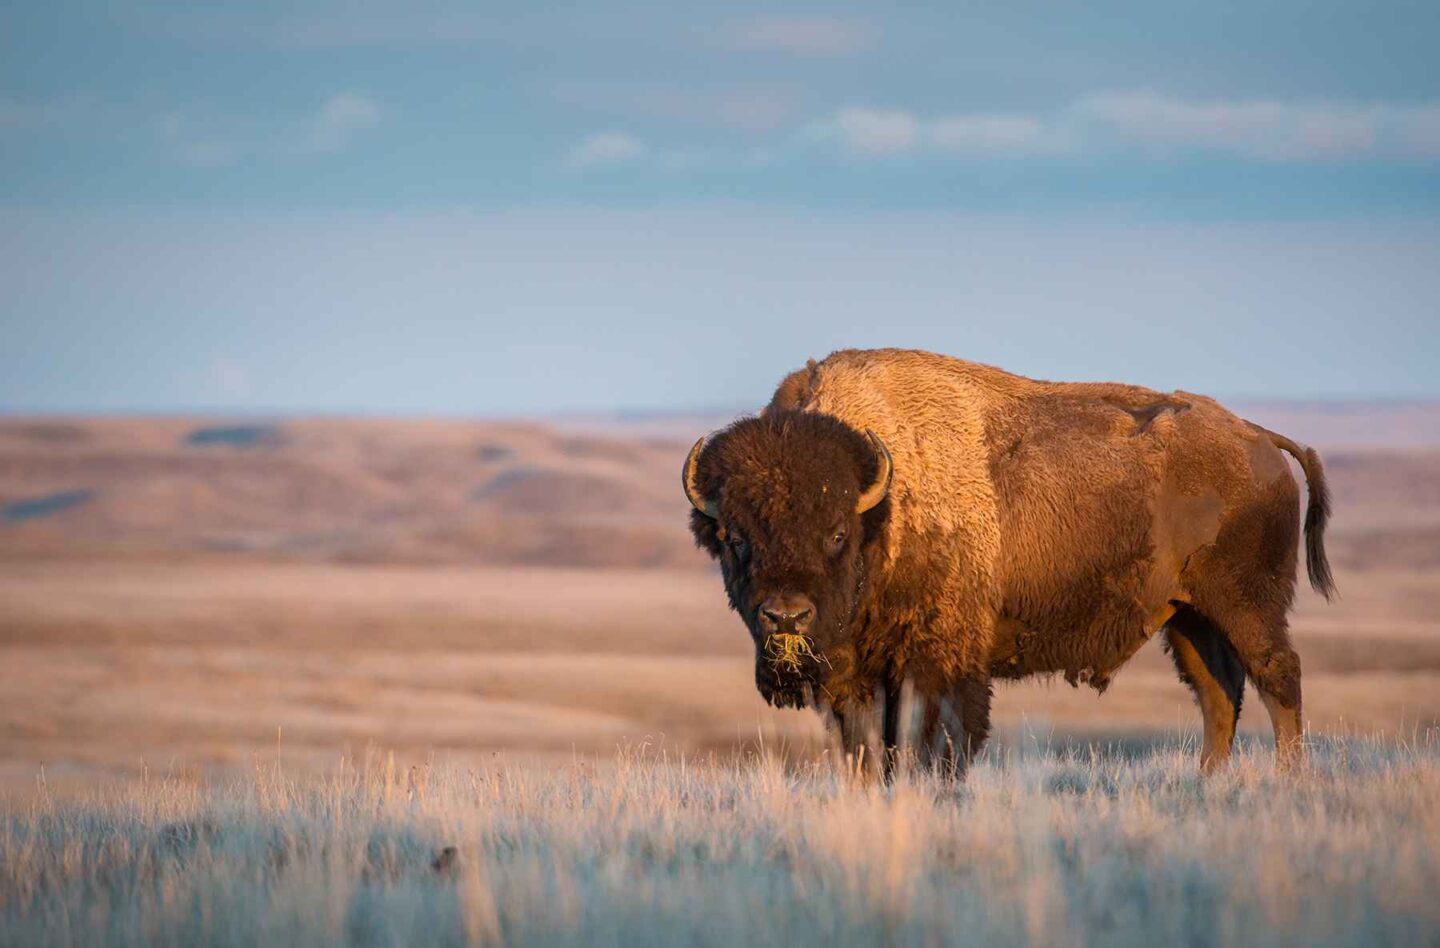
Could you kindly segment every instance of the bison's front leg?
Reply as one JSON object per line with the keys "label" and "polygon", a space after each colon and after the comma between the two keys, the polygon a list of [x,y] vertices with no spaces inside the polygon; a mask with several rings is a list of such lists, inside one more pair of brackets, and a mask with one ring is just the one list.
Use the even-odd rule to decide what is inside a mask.
{"label": "bison's front leg", "polygon": [[851,704],[843,708],[835,707],[830,710],[829,730],[832,736],[832,749],[837,750],[846,774],[864,778],[872,773],[877,756],[875,752],[876,736],[873,710],[868,707]]}
{"label": "bison's front leg", "polygon": [[925,698],[916,745],[916,759],[921,766],[945,776],[961,779],[989,736],[990,724],[991,685],[989,663],[995,624],[992,618],[957,623],[931,631],[929,661],[917,665],[916,690]]}
{"label": "bison's front leg", "polygon": [[865,778],[881,777],[887,783],[893,780],[898,760],[901,723],[901,697],[897,689],[878,689],[873,702],[851,704],[830,709],[830,727],[839,740],[839,748],[849,772]]}
{"label": "bison's front leg", "polygon": [[981,750],[989,735],[990,721],[991,685],[987,675],[961,678],[938,695],[925,699],[916,749],[917,763],[944,776],[962,779],[969,764]]}

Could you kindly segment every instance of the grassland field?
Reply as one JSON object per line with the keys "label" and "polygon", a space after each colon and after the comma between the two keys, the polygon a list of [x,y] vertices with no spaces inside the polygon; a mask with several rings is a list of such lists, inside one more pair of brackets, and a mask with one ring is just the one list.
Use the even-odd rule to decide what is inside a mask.
{"label": "grassland field", "polygon": [[0,418],[0,944],[851,944],[1440,944],[1440,472],[1440,410],[1283,406],[1255,419],[1321,446],[1337,506],[1329,543],[1343,597],[1331,605],[1302,590],[1291,625],[1302,662],[1314,769],[1288,781],[1272,775],[1263,709],[1248,695],[1237,763],[1212,781],[1194,775],[1199,712],[1154,642],[1100,696],[1052,680],[1002,687],[996,697],[997,738],[961,789],[911,775],[891,789],[860,785],[838,770],[814,716],[768,709],[754,693],[749,642],[685,531],[677,465],[702,418],[619,425],[436,421]]}

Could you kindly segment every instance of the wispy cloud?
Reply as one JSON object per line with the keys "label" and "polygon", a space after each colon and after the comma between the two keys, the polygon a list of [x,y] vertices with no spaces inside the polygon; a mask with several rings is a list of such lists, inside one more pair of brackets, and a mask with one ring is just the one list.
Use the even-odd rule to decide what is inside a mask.
{"label": "wispy cloud", "polygon": [[798,95],[791,90],[742,88],[724,92],[714,99],[713,114],[722,125],[748,132],[762,132],[772,130],[781,126],[794,115],[798,107]]}
{"label": "wispy cloud", "polygon": [[1440,158],[1440,104],[1410,105],[1324,102],[1289,102],[1267,99],[1219,101],[1190,101],[1147,92],[1097,94],[1080,100],[1073,112],[1125,140],[1159,148],[1208,150],[1268,161],[1324,161],[1373,157],[1428,160]]}
{"label": "wispy cloud", "polygon": [[861,51],[871,46],[874,40],[874,30],[867,24],[853,20],[829,16],[783,17],[766,16],[753,18],[733,25],[728,32],[729,44],[733,49],[776,52],[812,57],[841,57]]}
{"label": "wispy cloud", "polygon": [[245,163],[336,152],[350,145],[358,135],[379,125],[383,116],[379,104],[369,97],[352,92],[341,92],[329,96],[310,112],[297,115],[278,125],[258,121],[255,117],[201,111],[173,112],[159,118],[155,126],[162,141],[175,161],[194,168],[217,168]]}
{"label": "wispy cloud", "polygon": [[586,81],[568,81],[555,84],[551,91],[557,100],[606,115],[645,120],[654,119],[758,133],[779,129],[795,119],[802,105],[803,89],[788,83],[725,82],[698,84],[648,81],[595,83]]}
{"label": "wispy cloud", "polygon": [[569,156],[569,164],[574,167],[587,167],[599,165],[614,165],[633,161],[643,156],[647,150],[645,145],[638,139],[626,133],[618,131],[604,131],[589,135],[572,150]]}
{"label": "wispy cloud", "polygon": [[170,112],[153,121],[156,132],[170,159],[184,166],[195,168],[216,168],[235,164],[256,151],[256,145],[233,120],[225,116],[179,112]]}
{"label": "wispy cloud", "polygon": [[1026,115],[970,114],[924,118],[910,111],[896,109],[845,108],[813,127],[821,136],[836,140],[850,152],[874,156],[892,155],[923,150],[954,154],[1035,153],[1058,150],[1061,143],[1056,131],[1038,118]]}
{"label": "wispy cloud", "polygon": [[284,49],[311,50],[362,48],[406,48],[456,45],[504,38],[511,33],[497,17],[480,12],[410,9],[399,10],[367,9],[368,4],[349,4],[343,12],[309,13],[300,10],[214,9],[196,4],[196,8],[168,11],[162,16],[131,12],[128,18],[149,32],[201,43],[252,44]]}
{"label": "wispy cloud", "polygon": [[378,124],[381,117],[379,105],[369,98],[352,92],[334,94],[325,101],[319,110],[309,121],[302,143],[302,150],[321,152],[337,150],[348,144],[355,135]]}
{"label": "wispy cloud", "polygon": [[838,112],[826,125],[838,135],[847,147],[854,151],[872,155],[893,154],[910,150],[919,142],[921,123],[911,112],[900,110],[883,110],[863,108],[847,108]]}
{"label": "wispy cloud", "polygon": [[972,156],[992,154],[1029,155],[1137,150],[1156,158],[1185,153],[1208,153],[1269,162],[1334,162],[1370,159],[1426,162],[1440,160],[1440,104],[1399,105],[1386,103],[1290,102],[1266,99],[1195,101],[1138,91],[1088,95],[1052,113],[920,115],[904,109],[845,108],[814,126],[851,152],[870,156],[920,152]]}
{"label": "wispy cloud", "polygon": [[1034,116],[998,114],[972,114],[937,118],[926,125],[926,138],[929,143],[942,150],[957,152],[1035,153],[1061,150],[1065,145],[1062,133]]}

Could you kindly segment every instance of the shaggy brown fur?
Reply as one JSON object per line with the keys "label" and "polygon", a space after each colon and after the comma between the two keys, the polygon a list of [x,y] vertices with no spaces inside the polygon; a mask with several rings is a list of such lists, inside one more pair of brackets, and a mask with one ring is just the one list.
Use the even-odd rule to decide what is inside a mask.
{"label": "shaggy brown fur", "polygon": [[[883,714],[886,745],[899,740],[899,686],[908,681],[921,701],[921,759],[957,767],[981,747],[989,730],[990,680],[1055,672],[1103,691],[1117,670],[1162,627],[1183,680],[1193,688],[1205,719],[1204,768],[1216,767],[1229,756],[1244,675],[1254,682],[1271,714],[1282,761],[1300,757],[1300,674],[1286,628],[1299,542],[1298,488],[1280,451],[1296,456],[1310,484],[1306,550],[1311,582],[1328,596],[1333,589],[1321,539],[1329,505],[1317,454],[1238,418],[1205,396],[1122,385],[1053,383],[1022,378],[995,368],[914,350],[839,351],[788,376],[760,417],[743,420],[714,436],[699,455],[692,483],[714,516],[692,514],[696,542],[721,560],[730,600],[757,638],[757,685],[777,705],[827,705],[854,749],[857,717],[872,713],[877,694],[889,695]],[[817,607],[803,668],[769,662],[758,605],[775,594],[804,595]],[[865,430],[879,436],[894,462],[886,501],[861,515],[853,511],[856,496],[874,481],[880,463]]]}

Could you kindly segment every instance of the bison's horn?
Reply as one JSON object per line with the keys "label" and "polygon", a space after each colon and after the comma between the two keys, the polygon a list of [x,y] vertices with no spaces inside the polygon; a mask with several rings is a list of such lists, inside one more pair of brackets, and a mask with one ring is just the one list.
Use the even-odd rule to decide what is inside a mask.
{"label": "bison's horn", "polygon": [[706,439],[702,437],[695,443],[688,456],[683,471],[683,482],[686,495],[689,500],[696,509],[706,516],[712,519],[718,519],[718,510],[715,504],[704,497],[699,489],[696,479],[699,458]]}
{"label": "bison's horn", "polygon": [[866,429],[865,433],[875,448],[879,466],[875,480],[871,486],[862,493],[857,502],[856,513],[863,513],[875,507],[885,498],[890,488],[893,471],[893,465],[891,455],[882,440],[870,430]]}

